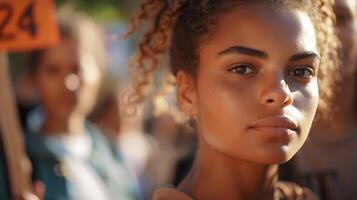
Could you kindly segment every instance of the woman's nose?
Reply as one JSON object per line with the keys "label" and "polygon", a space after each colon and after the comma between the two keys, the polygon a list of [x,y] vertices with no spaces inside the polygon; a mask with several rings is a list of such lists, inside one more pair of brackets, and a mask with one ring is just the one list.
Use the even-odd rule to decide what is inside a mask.
{"label": "woman's nose", "polygon": [[261,96],[261,100],[263,104],[271,106],[275,106],[284,107],[293,103],[293,99],[292,94],[288,85],[284,79],[285,78],[275,78],[274,80],[267,82],[263,85],[264,88]]}

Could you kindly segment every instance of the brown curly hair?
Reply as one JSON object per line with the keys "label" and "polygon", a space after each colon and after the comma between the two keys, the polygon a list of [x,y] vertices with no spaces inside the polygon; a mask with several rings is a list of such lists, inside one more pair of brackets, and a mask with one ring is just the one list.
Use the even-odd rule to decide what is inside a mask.
{"label": "brown curly hair", "polygon": [[211,33],[215,23],[215,19],[218,14],[233,6],[234,2],[235,3],[267,2],[277,6],[287,6],[297,8],[304,11],[310,16],[315,28],[318,48],[321,58],[319,74],[320,99],[319,106],[319,113],[325,115],[329,112],[329,108],[328,103],[332,96],[335,82],[338,78],[337,73],[337,69],[339,62],[337,50],[339,43],[334,32],[334,27],[335,17],[333,11],[333,0],[143,0],[138,13],[131,21],[132,26],[126,35],[128,36],[138,30],[142,22],[147,22],[148,29],[144,34],[135,58],[130,67],[134,71],[133,83],[133,90],[128,99],[128,105],[134,105],[143,101],[147,93],[146,88],[151,85],[155,72],[159,71],[161,61],[163,55],[169,55],[171,70],[174,75],[181,69],[189,73],[194,77],[197,68],[198,58],[198,50],[201,44]]}

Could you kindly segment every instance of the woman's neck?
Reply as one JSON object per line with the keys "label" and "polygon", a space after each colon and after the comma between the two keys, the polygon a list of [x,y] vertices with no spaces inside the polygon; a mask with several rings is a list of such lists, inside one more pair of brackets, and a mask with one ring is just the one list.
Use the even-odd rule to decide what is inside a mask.
{"label": "woman's neck", "polygon": [[60,135],[66,134],[70,135],[75,134],[80,134],[84,133],[85,127],[85,119],[84,117],[77,114],[71,114],[70,116],[66,118],[60,119],[54,117],[48,116],[45,120],[41,128],[41,132],[47,135],[55,135],[62,134]]}
{"label": "woman's neck", "polygon": [[197,199],[203,199],[207,200],[216,199],[226,199],[247,200],[251,199],[272,200],[274,199],[275,186],[277,182],[277,165],[261,165],[237,160],[212,149],[202,142],[201,142],[194,165],[189,174],[177,189]]}

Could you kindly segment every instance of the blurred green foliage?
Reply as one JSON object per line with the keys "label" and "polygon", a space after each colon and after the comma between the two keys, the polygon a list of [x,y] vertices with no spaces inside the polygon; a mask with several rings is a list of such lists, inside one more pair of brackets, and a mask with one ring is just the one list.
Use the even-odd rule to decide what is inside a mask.
{"label": "blurred green foliage", "polygon": [[96,21],[103,23],[108,23],[119,20],[126,20],[132,15],[133,11],[139,3],[139,0],[55,0],[57,6],[59,7],[67,3],[73,4],[76,9],[86,12],[92,16]]}

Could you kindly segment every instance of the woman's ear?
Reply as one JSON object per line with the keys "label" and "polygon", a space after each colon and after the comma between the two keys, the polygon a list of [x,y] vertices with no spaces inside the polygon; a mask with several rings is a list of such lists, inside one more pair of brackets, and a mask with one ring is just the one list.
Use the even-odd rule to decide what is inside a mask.
{"label": "woman's ear", "polygon": [[178,103],[182,112],[184,112],[188,117],[196,116],[197,112],[197,105],[196,107],[197,97],[196,88],[193,76],[186,72],[182,70],[181,70],[177,73],[176,77],[177,85],[177,95]]}

